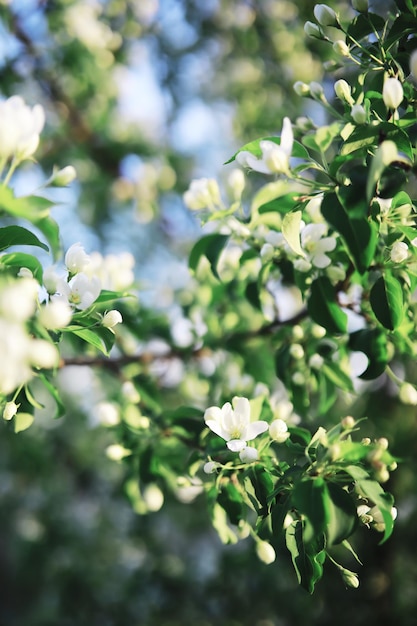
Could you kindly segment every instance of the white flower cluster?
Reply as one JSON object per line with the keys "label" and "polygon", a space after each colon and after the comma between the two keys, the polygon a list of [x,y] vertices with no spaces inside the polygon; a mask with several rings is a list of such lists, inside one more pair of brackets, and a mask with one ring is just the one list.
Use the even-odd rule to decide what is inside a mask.
{"label": "white flower cluster", "polygon": [[[221,407],[212,406],[205,411],[204,420],[210,430],[225,440],[230,451],[239,453],[240,460],[244,463],[250,463],[258,460],[258,450],[254,447],[247,445],[247,441],[251,441],[269,429],[270,438],[279,443],[284,442],[289,436],[287,424],[281,419],[276,419],[270,424],[263,420],[251,421],[251,414],[250,402],[246,397],[233,397],[232,403],[228,402]],[[206,473],[212,473],[218,467],[216,462],[210,461],[203,466]]]}
{"label": "white flower cluster", "polygon": [[13,280],[3,279],[0,285],[0,353],[2,357],[0,361],[0,394],[6,395],[27,382],[32,378],[34,368],[50,369],[58,364],[59,354],[55,344],[44,339],[34,338],[29,332],[28,323],[36,311],[38,298],[39,284],[32,278],[20,278]]}
{"label": "white flower cluster", "polygon": [[242,150],[237,154],[236,159],[238,163],[245,167],[264,174],[283,174],[290,175],[290,159],[294,140],[291,122],[289,118],[284,117],[281,137],[279,145],[270,140],[264,140],[260,142],[261,155],[257,157],[249,151]]}
{"label": "white flower cluster", "polygon": [[38,104],[31,108],[25,104],[24,100],[19,96],[12,96],[12,97],[0,103],[0,158],[4,164],[9,159],[13,157],[18,161],[22,161],[32,156],[38,146],[39,140],[39,136],[44,126],[45,118],[43,107]]}

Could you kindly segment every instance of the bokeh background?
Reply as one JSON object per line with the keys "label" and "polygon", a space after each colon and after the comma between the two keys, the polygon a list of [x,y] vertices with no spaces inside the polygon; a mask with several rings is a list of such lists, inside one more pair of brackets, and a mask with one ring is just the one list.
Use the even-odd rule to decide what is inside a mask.
{"label": "bokeh background", "polygon": [[[62,228],[64,248],[79,240],[88,251],[99,250],[104,254],[128,252],[134,255],[142,305],[175,321],[175,298],[188,284],[187,254],[201,231],[199,221],[185,207],[181,196],[194,177],[217,177],[226,184],[230,169],[222,165],[240,145],[259,136],[280,133],[283,116],[310,116],[320,124],[323,112],[294,95],[293,82],[323,80],[323,64],[331,58],[331,47],[304,36],[303,23],[312,17],[313,3],[307,0],[3,0],[0,4],[0,95],[21,94],[29,104],[42,103],[47,120],[37,157],[42,166],[29,163],[13,181],[18,193],[32,190],[48,178],[53,166],[75,165],[79,177],[74,185],[57,193],[53,215]],[[392,539],[378,547],[379,535],[358,536],[355,545],[364,562],[359,590],[346,590],[336,573],[329,568],[313,597],[299,589],[285,550],[270,567],[257,560],[250,539],[233,546],[222,546],[198,497],[187,504],[187,496],[167,495],[162,509],[142,515],[135,513],[123,489],[124,467],[105,456],[110,434],[91,419],[88,405],[96,384],[93,372],[72,370],[62,374],[67,414],[55,423],[41,415],[32,429],[17,436],[3,427],[0,439],[0,626],[252,626],[343,625],[417,626],[417,546],[416,409],[397,405],[385,380],[364,391],[356,410],[368,416],[371,434],[387,436],[403,462],[388,487],[396,495],[400,517]],[[179,406],[186,395],[173,373],[159,380],[160,401]],[[343,15],[352,15],[348,2],[329,3]]]}

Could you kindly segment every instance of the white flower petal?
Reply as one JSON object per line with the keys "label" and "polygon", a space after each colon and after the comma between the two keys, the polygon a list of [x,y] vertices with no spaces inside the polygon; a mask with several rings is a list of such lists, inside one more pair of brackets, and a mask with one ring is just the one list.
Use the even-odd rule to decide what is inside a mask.
{"label": "white flower petal", "polygon": [[233,439],[227,442],[227,446],[231,451],[235,452],[239,452],[246,448],[246,441],[238,439]]}
{"label": "white flower petal", "polygon": [[260,434],[268,430],[268,422],[261,420],[249,424],[246,429],[245,435],[247,440],[251,440],[255,438]]}

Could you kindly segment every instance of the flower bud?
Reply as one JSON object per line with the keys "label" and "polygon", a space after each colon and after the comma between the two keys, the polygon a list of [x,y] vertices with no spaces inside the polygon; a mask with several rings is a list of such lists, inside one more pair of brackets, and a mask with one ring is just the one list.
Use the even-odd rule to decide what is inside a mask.
{"label": "flower bud", "polygon": [[203,471],[207,474],[211,474],[214,473],[219,465],[219,463],[212,461],[208,461],[210,462],[206,462],[203,467]]}
{"label": "flower bud", "polygon": [[324,4],[317,4],[314,8],[314,15],[319,24],[323,26],[337,26],[338,22],[336,14],[334,10],[328,6]]}
{"label": "flower bud", "polygon": [[266,564],[270,564],[274,562],[276,558],[276,554],[274,549],[269,542],[260,540],[256,544],[256,553],[259,559]]}
{"label": "flower bud", "polygon": [[324,98],[324,91],[322,86],[319,82],[312,81],[309,85],[311,95],[315,98],[320,99]]}
{"label": "flower bud", "polygon": [[300,386],[306,385],[304,384],[306,383],[305,376],[300,372],[295,372],[292,376],[292,381],[295,385]]}
{"label": "flower bud", "polygon": [[410,72],[415,81],[416,79],[417,81],[417,49],[412,52],[410,58],[409,64],[410,68]]}
{"label": "flower bud", "polygon": [[111,329],[115,326],[123,321],[123,319],[121,313],[117,310],[110,310],[103,316],[102,321],[102,325],[107,328]]}
{"label": "flower bud", "polygon": [[103,401],[96,405],[95,410],[96,417],[98,421],[102,426],[109,427],[114,426],[120,423],[120,419],[119,412],[117,407],[114,403]]}
{"label": "flower bud", "polygon": [[351,88],[347,81],[340,79],[335,82],[334,86],[334,90],[338,98],[343,101],[348,103],[349,105],[353,105],[354,102],[351,93]]}
{"label": "flower bud", "polygon": [[368,0],[352,0],[352,6],[356,11],[361,12],[366,12],[368,9]]}
{"label": "flower bud", "polygon": [[365,108],[362,105],[358,104],[354,104],[351,108],[351,115],[354,121],[358,124],[365,124],[367,120],[367,116]]}
{"label": "flower bud", "polygon": [[90,262],[90,257],[86,254],[83,246],[79,243],[75,243],[67,250],[64,261],[67,268],[70,274],[76,274],[84,271]]}
{"label": "flower bud", "polygon": [[307,36],[314,37],[320,39],[324,38],[323,37],[322,31],[318,25],[310,21],[307,21],[304,25],[304,31]]}
{"label": "flower bud", "polygon": [[75,169],[71,164],[53,173],[49,181],[49,184],[60,187],[63,187],[68,185],[75,180],[77,175]]}
{"label": "flower bud", "polygon": [[303,328],[299,325],[298,324],[294,326],[292,330],[292,336],[294,340],[299,341],[303,339],[304,337],[304,332]]}
{"label": "flower bud", "polygon": [[354,427],[356,423],[355,419],[351,416],[346,416],[346,417],[342,419],[341,423],[342,427],[346,430],[353,428],[355,428]]}
{"label": "flower bud", "polygon": [[278,443],[282,443],[286,441],[290,435],[287,424],[281,419],[276,419],[269,425],[269,433],[272,439]]}
{"label": "flower bud", "polygon": [[10,401],[6,403],[6,404],[3,411],[3,419],[8,421],[12,419],[16,414],[20,405],[19,405],[12,401]]}
{"label": "flower bud", "polygon": [[164,497],[163,493],[157,484],[153,483],[147,485],[143,491],[143,498],[146,504],[148,511],[152,512],[156,512],[160,510],[164,502]]}
{"label": "flower bud", "polygon": [[25,278],[33,278],[33,274],[31,270],[29,268],[25,267],[21,267],[17,275],[18,277]]}
{"label": "flower bud", "polygon": [[64,328],[69,324],[72,316],[72,308],[65,302],[58,299],[47,304],[41,308],[38,317],[41,324],[46,328],[52,330]]}
{"label": "flower bud", "polygon": [[131,455],[131,451],[125,448],[119,444],[111,444],[106,449],[106,454],[109,459],[116,461],[120,461],[125,457]]}
{"label": "flower bud", "polygon": [[317,370],[320,370],[323,365],[324,361],[323,357],[319,354],[316,353],[311,356],[308,363],[309,363],[310,368]]}
{"label": "flower bud", "polygon": [[383,450],[387,450],[389,446],[388,438],[382,437],[378,439],[376,443],[377,443],[378,447],[382,449]]}
{"label": "flower bud", "polygon": [[302,81],[298,81],[294,83],[293,88],[296,94],[303,97],[305,96],[309,96],[310,94],[310,89],[308,85],[304,82]]}
{"label": "flower bud", "polygon": [[401,103],[404,97],[403,88],[401,83],[398,79],[394,77],[390,77],[385,80],[382,94],[384,102],[387,108],[392,109],[397,109]]}
{"label": "flower bud", "polygon": [[341,568],[341,573],[344,583],[349,587],[354,588],[358,588],[359,586],[359,579],[357,574],[344,568]]}
{"label": "flower bud", "polygon": [[341,56],[348,57],[350,57],[350,51],[348,45],[342,40],[338,40],[333,43],[333,49],[335,53]]}
{"label": "flower bud", "polygon": [[399,398],[402,403],[415,406],[417,405],[417,391],[415,387],[409,383],[406,382],[401,385],[399,392]]}
{"label": "flower bud", "polygon": [[395,263],[400,263],[407,259],[408,255],[408,245],[404,242],[398,241],[393,244],[390,255],[391,261]]}
{"label": "flower bud", "polygon": [[304,356],[304,350],[303,348],[300,344],[296,343],[290,346],[289,351],[290,354],[294,359],[299,360],[303,358]]}
{"label": "flower bud", "polygon": [[258,460],[259,455],[258,455],[258,450],[250,446],[248,446],[241,450],[239,454],[240,460],[244,463],[250,463],[255,461]]}

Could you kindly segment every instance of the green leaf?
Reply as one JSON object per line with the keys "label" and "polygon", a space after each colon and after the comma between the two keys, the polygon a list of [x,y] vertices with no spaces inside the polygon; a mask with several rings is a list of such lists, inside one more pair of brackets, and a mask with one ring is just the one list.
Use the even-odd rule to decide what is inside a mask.
{"label": "green leaf", "polygon": [[378,31],[383,29],[385,25],[384,19],[376,14],[370,13],[365,14],[361,13],[350,23],[347,32],[347,42],[348,44],[351,37],[353,41],[359,41],[370,34],[374,34],[375,29]]}
{"label": "green leaf", "polygon": [[208,259],[213,275],[219,279],[219,276],[217,270],[217,265],[220,255],[230,237],[227,235],[215,233],[204,236],[198,241],[196,243],[192,249],[189,258],[189,268],[196,271],[201,257],[204,256]]}
{"label": "green leaf", "polygon": [[353,383],[351,377],[344,372],[336,362],[332,362],[334,363],[328,364],[324,363],[320,369],[320,371],[338,388],[350,392],[354,391]]}
{"label": "green leaf", "polygon": [[243,517],[243,502],[242,495],[233,483],[229,482],[227,484],[222,486],[217,499],[219,504],[226,512],[231,523],[237,526]]}
{"label": "green leaf", "polygon": [[54,416],[54,419],[61,417],[66,413],[66,409],[62,401],[58,390],[54,384],[52,384],[44,374],[39,374],[39,377],[48,392],[55,402],[56,406],[56,412]]}
{"label": "green leaf", "polygon": [[37,280],[41,282],[43,273],[43,268],[40,262],[37,258],[32,255],[24,253],[8,253],[10,254],[5,254],[0,257],[0,263],[6,266],[20,268],[24,267],[29,269]]}
{"label": "green leaf", "polygon": [[286,530],[286,544],[287,548],[291,554],[292,560],[297,576],[298,582],[312,595],[315,585],[321,579],[323,572],[323,564],[326,557],[324,549],[324,542],[322,538],[316,538],[315,542],[306,543],[304,539],[303,526],[303,521],[297,520],[288,526]]}
{"label": "green leaf", "polygon": [[52,217],[48,216],[33,220],[34,225],[41,231],[46,238],[51,248],[55,260],[57,258],[61,250],[60,235],[59,227],[56,221]]}
{"label": "green leaf", "polygon": [[329,498],[325,500],[328,508],[328,522],[326,530],[327,544],[332,545],[340,543],[348,538],[355,530],[358,524],[358,517],[355,503],[351,496],[343,489],[338,485],[334,483],[328,483],[327,486]]}
{"label": "green leaf", "polygon": [[13,216],[23,218],[32,222],[47,216],[49,213],[49,209],[54,205],[49,200],[36,196],[15,197],[13,191],[9,187],[1,186],[0,189],[0,210],[3,210]]}
{"label": "green leaf", "polygon": [[71,333],[82,339],[99,350],[99,351],[108,356],[110,350],[114,343],[115,337],[111,330],[104,327],[97,326],[92,330],[84,327],[71,325],[65,328],[63,332]]}
{"label": "green leaf", "polygon": [[340,333],[345,333],[347,328],[347,314],[337,305],[335,290],[330,281],[327,277],[320,277],[312,282],[310,296],[308,302],[308,310],[313,321],[327,329],[331,333],[337,334]]}
{"label": "green leaf", "polygon": [[17,225],[12,225],[0,228],[0,251],[4,250],[11,246],[18,245],[36,246],[48,251],[50,250],[47,245],[40,241],[36,235],[27,229]]}
{"label": "green leaf", "polygon": [[370,293],[370,303],[375,316],[382,325],[389,330],[393,330],[400,325],[404,315],[403,294],[400,282],[390,273],[387,272],[377,280],[373,286]]}
{"label": "green leaf", "polygon": [[260,465],[256,465],[251,468],[250,479],[253,485],[257,499],[264,508],[264,514],[267,514],[267,507],[270,501],[271,494],[273,493],[274,485],[271,475],[265,468]]}
{"label": "green leaf", "polygon": [[18,433],[28,429],[32,424],[34,420],[34,416],[32,414],[23,412],[19,413],[18,411],[14,418],[14,429],[15,433]]}
{"label": "green leaf", "polygon": [[320,477],[314,478],[306,478],[296,483],[291,495],[292,505],[298,512],[307,518],[305,528],[303,532],[305,542],[311,541],[315,536],[318,536],[326,532],[328,517],[329,496],[325,481]]}
{"label": "green leaf", "polygon": [[302,216],[302,211],[294,211],[286,214],[283,219],[282,224],[282,233],[286,241],[290,247],[295,253],[304,256],[306,255],[301,247],[300,240],[300,227]]}
{"label": "green leaf", "polygon": [[388,354],[386,333],[382,329],[377,328],[373,329],[362,329],[351,333],[349,340],[349,346],[352,351],[359,351],[364,353],[368,358],[369,362],[367,368],[359,377],[365,380],[373,380],[382,374],[385,370],[388,360]]}
{"label": "green leaf", "polygon": [[321,212],[330,225],[341,235],[350,256],[357,270],[362,274],[368,269],[374,257],[378,239],[378,235],[376,225],[363,217],[356,217],[350,214],[343,206],[338,197],[335,193],[329,193],[324,196],[321,208]]}

